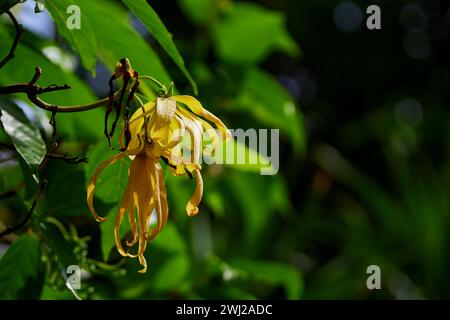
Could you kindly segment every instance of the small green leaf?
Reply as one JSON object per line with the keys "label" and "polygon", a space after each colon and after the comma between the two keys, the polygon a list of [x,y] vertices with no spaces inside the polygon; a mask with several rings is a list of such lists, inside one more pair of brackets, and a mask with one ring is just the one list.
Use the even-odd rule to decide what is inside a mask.
{"label": "small green leaf", "polygon": [[39,297],[42,288],[44,276],[41,259],[41,252],[37,236],[24,234],[10,246],[4,255],[0,258],[0,299],[35,299]]}
{"label": "small green leaf", "polygon": [[[101,235],[101,245],[104,259],[107,259],[111,250],[114,246],[114,220],[118,207],[123,196],[128,179],[128,171],[130,159],[127,157],[105,168],[97,180],[95,191],[95,199],[94,203],[97,213],[108,218],[108,221],[100,223]],[[109,149],[106,141],[102,141],[89,149],[87,155],[89,162],[86,167],[86,181],[90,180],[97,167],[104,161],[117,154],[117,151],[113,151]],[[128,230],[127,220],[126,218],[121,228],[121,235],[124,236]]]}
{"label": "small green leaf", "polygon": [[179,53],[172,39],[172,35],[168,31],[156,13],[148,3],[146,0],[122,0],[132,13],[137,16],[159,43],[180,69],[189,81],[193,89],[195,94],[197,94],[197,86],[186,67],[183,59]]}
{"label": "small green leaf", "polygon": [[213,28],[214,40],[217,53],[224,61],[240,64],[244,64],[248,65],[255,64],[263,60],[272,50],[277,49],[281,50],[292,56],[299,56],[301,51],[286,29],[283,13],[267,10],[255,4],[247,3],[235,3],[227,13]]}
{"label": "small green leaf", "polygon": [[71,14],[67,13],[67,9],[71,6],[76,4],[76,2],[72,0],[47,0],[47,7],[54,20],[60,34],[69,44],[73,50],[77,53],[80,58],[82,65],[94,75],[95,75],[95,67],[97,59],[97,45],[96,38],[89,21],[80,11],[80,24],[79,28],[69,28],[69,21]]}
{"label": "small green leaf", "polygon": [[1,112],[1,121],[4,129],[10,138],[14,146],[20,155],[31,169],[34,178],[38,183],[37,168],[43,160],[46,154],[46,146],[39,131],[29,120],[18,106],[14,106],[3,101],[0,106]]}

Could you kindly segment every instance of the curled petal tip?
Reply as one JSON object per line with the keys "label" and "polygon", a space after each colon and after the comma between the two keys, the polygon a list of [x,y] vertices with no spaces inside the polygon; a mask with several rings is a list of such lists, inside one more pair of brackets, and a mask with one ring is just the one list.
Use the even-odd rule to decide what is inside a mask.
{"label": "curled petal tip", "polygon": [[125,242],[128,247],[131,247],[135,245],[137,241],[137,239],[131,239],[133,240],[128,241],[130,240],[126,240]]}
{"label": "curled petal tip", "polygon": [[98,222],[104,222],[108,220],[109,219],[105,218],[97,216],[96,218],[95,216],[95,220]]}
{"label": "curled petal tip", "polygon": [[191,207],[188,203],[188,206],[186,208],[187,215],[190,217],[197,215],[199,212],[199,211],[198,207]]}
{"label": "curled petal tip", "polygon": [[146,273],[147,271],[147,263],[145,258],[141,253],[139,256],[139,260],[140,264],[144,267],[142,269],[137,272],[141,273]]}

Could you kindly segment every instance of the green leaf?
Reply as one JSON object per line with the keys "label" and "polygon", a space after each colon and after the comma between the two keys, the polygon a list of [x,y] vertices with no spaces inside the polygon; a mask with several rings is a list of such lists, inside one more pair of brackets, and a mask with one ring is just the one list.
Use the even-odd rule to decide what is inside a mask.
{"label": "green leaf", "polygon": [[145,25],[148,30],[155,38],[166,52],[180,69],[189,81],[193,89],[195,94],[197,94],[197,85],[186,68],[184,61],[177,49],[172,39],[172,35],[168,31],[156,13],[148,3],[146,0],[122,0],[135,16],[137,16],[141,22]]}
{"label": "green leaf", "polygon": [[267,157],[261,154],[257,151],[248,147],[243,140],[233,139],[227,142],[219,140],[214,156],[208,158],[207,164],[214,162],[218,164],[223,164],[231,169],[244,172],[248,172],[261,174],[264,171],[271,171],[272,165]]}
{"label": "green leaf", "polygon": [[34,179],[38,182],[37,169],[45,157],[46,153],[46,146],[39,131],[29,120],[18,106],[14,106],[3,101],[1,105],[1,121],[4,129],[10,138],[15,148],[20,155],[32,171]]}
{"label": "green leaf", "polygon": [[235,3],[227,13],[224,18],[214,25],[213,30],[215,48],[220,58],[225,61],[240,64],[255,64],[261,61],[272,51],[276,49],[281,50],[294,57],[300,55],[300,50],[298,46],[291,37],[286,29],[285,17],[282,13],[264,9],[258,5],[249,3]]}
{"label": "green leaf", "polygon": [[290,265],[282,263],[269,261],[261,261],[245,259],[236,259],[229,262],[232,266],[246,272],[251,281],[259,282],[274,286],[282,286],[285,291],[287,299],[300,299],[303,291],[303,281],[300,272],[294,267]]}
{"label": "green leaf", "polygon": [[66,12],[71,5],[77,5],[76,1],[72,0],[47,0],[47,8],[52,16],[58,30],[62,37],[68,42],[70,46],[77,54],[80,58],[82,65],[94,75],[95,75],[95,67],[97,59],[97,45],[95,35],[88,19],[80,12],[80,28],[69,29],[68,24],[68,20],[72,13]]}
{"label": "green leaf", "polygon": [[[49,216],[57,217],[64,216],[85,216],[89,210],[86,203],[85,174],[82,164],[72,165],[66,163],[60,160],[49,160],[46,166],[46,172],[45,172],[48,182],[48,186],[46,190],[46,195],[45,199],[47,207],[46,212]],[[72,190],[69,192],[66,190]]]}
{"label": "green leaf", "polygon": [[115,63],[124,57],[128,57],[134,69],[141,75],[152,75],[164,83],[169,83],[171,78],[166,71],[159,58],[154,51],[138,33],[134,30],[130,24],[130,18],[127,12],[122,6],[115,2],[103,0],[79,0],[77,2],[82,12],[90,22],[94,30],[108,30],[108,32],[97,32],[96,34],[99,58],[113,71]]}
{"label": "green leaf", "polygon": [[39,242],[36,236],[32,235],[24,234],[10,246],[4,255],[0,258],[0,299],[35,299],[39,297],[42,288],[44,277],[41,259],[41,251],[39,246]]}
{"label": "green leaf", "polygon": [[303,117],[297,105],[290,95],[278,82],[272,75],[260,69],[256,68],[249,70],[241,86],[241,90],[236,100],[236,108],[250,113],[256,118],[264,123],[276,128],[280,128],[283,133],[288,136],[294,146],[296,153],[303,152],[306,146],[305,130],[304,128]]}
{"label": "green leaf", "polygon": [[152,289],[162,291],[181,287],[184,283],[190,268],[190,261],[185,241],[174,225],[172,223],[168,223],[157,237],[150,243],[146,253],[150,267],[150,278]]}
{"label": "green leaf", "polygon": [[[118,207],[123,196],[128,178],[128,171],[130,159],[127,157],[105,168],[97,180],[95,191],[95,199],[94,203],[97,213],[108,218],[108,221],[100,223],[101,235],[101,245],[104,259],[107,260],[110,252],[114,245],[114,220]],[[118,153],[109,149],[106,141],[102,141],[89,149],[87,155],[89,162],[86,167],[86,181],[89,181],[95,170],[103,162]],[[126,218],[125,220],[121,227],[121,235],[124,236],[129,229]]]}

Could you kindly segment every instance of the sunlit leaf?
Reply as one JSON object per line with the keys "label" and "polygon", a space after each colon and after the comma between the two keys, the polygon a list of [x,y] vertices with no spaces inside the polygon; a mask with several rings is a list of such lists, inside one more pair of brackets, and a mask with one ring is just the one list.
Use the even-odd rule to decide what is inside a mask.
{"label": "sunlit leaf", "polygon": [[119,3],[103,0],[94,1],[88,0],[79,0],[77,3],[83,13],[90,22],[93,30],[107,30],[107,32],[96,32],[97,43],[100,59],[110,70],[114,69],[115,63],[124,57],[128,57],[134,69],[141,75],[150,75],[155,77],[166,84],[170,82],[170,77],[161,63],[159,58],[154,51],[139,34],[135,31],[131,25],[131,20],[127,12]]}
{"label": "sunlit leaf", "polygon": [[189,81],[195,93],[197,93],[197,87],[195,82],[191,76],[185,65],[185,63],[174,43],[172,39],[172,35],[170,34],[157,14],[145,0],[122,0],[135,16],[137,16],[159,43],[176,64],[178,66]]}
{"label": "sunlit leaf", "polygon": [[69,29],[68,23],[68,19],[70,15],[66,10],[72,5],[77,5],[77,2],[72,0],[46,0],[47,8],[51,14],[61,36],[69,43],[71,47],[77,54],[80,57],[82,65],[94,75],[95,73],[95,66],[97,59],[97,47],[95,35],[88,19],[80,11],[80,28],[75,28]]}
{"label": "sunlit leaf", "polygon": [[251,148],[242,140],[233,139],[227,142],[220,142],[217,147],[216,151],[212,157],[205,156],[208,164],[213,162],[219,164],[223,164],[231,169],[239,171],[256,173],[261,174],[261,172],[270,171],[271,167],[270,159],[266,156],[259,153],[258,151]]}
{"label": "sunlit leaf", "polygon": [[300,53],[300,49],[291,37],[285,27],[285,19],[282,13],[267,10],[255,4],[249,3],[234,3],[224,17],[213,27],[215,48],[219,56],[226,61],[238,64],[254,64],[263,60],[272,50],[279,49],[293,56],[298,56]]}
{"label": "sunlit leaf", "polygon": [[14,106],[5,102],[1,102],[0,108],[1,110],[1,121],[4,129],[10,138],[15,148],[20,155],[33,172],[33,176],[36,181],[38,181],[37,168],[40,165],[44,158],[46,153],[46,146],[39,131],[29,120],[18,106]]}

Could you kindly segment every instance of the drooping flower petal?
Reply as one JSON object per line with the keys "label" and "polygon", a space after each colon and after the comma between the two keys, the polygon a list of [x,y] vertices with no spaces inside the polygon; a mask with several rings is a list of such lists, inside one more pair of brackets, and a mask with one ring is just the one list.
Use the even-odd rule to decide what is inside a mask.
{"label": "drooping flower petal", "polygon": [[105,168],[110,165],[120,160],[126,156],[126,153],[120,153],[115,156],[105,161],[101,164],[97,168],[94,173],[89,182],[87,189],[87,203],[90,210],[96,221],[101,222],[107,221],[107,218],[100,217],[96,212],[96,211],[93,204],[94,193],[96,182],[98,178],[98,177]]}
{"label": "drooping flower petal", "polygon": [[[200,122],[192,115],[188,111],[183,109],[178,110],[180,116],[184,122],[187,130],[190,136],[190,146],[191,146],[190,150],[191,154],[190,163],[184,160],[186,165],[191,164],[197,164],[199,163],[202,151],[202,142],[203,130]],[[184,159],[187,155],[183,155]]]}
{"label": "drooping flower petal", "polygon": [[194,169],[193,174],[196,180],[196,186],[195,190],[193,194],[189,200],[186,206],[186,211],[188,215],[189,216],[193,216],[199,213],[198,205],[200,204],[202,198],[203,192],[203,180],[201,175],[200,170],[195,170]]}
{"label": "drooping flower petal", "polygon": [[198,100],[191,96],[185,95],[179,95],[171,97],[175,100],[185,105],[194,113],[198,115],[215,124],[221,133],[223,138],[227,141],[231,139],[231,134],[227,128],[220,119],[210,112],[208,110],[204,109],[202,105]]}

